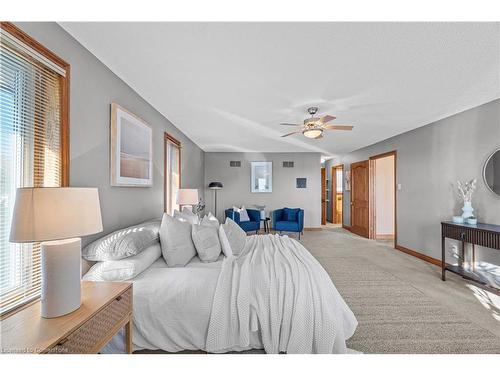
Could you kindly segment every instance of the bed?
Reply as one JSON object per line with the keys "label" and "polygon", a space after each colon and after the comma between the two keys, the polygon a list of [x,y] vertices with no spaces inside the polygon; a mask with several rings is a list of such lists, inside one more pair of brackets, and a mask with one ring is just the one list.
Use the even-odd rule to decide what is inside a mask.
{"label": "bed", "polygon": [[[326,272],[312,255],[297,241],[286,236],[274,235],[256,235],[247,237],[243,252],[237,257],[220,256],[216,262],[204,263],[196,256],[184,267],[168,267],[161,256],[151,267],[133,279],[133,351],[144,349],[172,352],[195,350],[220,353],[253,349],[263,349],[268,353],[344,353],[348,351],[345,342],[355,331],[358,322],[336,289]],[[123,340],[118,334],[105,349],[104,353],[124,353]]]}

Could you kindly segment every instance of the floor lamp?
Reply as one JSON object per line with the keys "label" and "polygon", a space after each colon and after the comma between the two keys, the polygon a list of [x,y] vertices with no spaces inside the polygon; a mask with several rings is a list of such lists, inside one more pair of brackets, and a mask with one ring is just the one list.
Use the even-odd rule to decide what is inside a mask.
{"label": "floor lamp", "polygon": [[217,217],[217,191],[222,189],[223,188],[223,184],[220,182],[211,182],[209,185],[209,189],[214,190],[215,198],[215,217]]}

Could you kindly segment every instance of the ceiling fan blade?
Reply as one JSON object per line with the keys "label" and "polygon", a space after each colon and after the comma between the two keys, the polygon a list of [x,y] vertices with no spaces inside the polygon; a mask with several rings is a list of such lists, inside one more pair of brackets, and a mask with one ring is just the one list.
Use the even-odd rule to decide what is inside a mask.
{"label": "ceiling fan blade", "polygon": [[296,134],[301,133],[301,131],[294,131],[296,132],[292,132],[281,136],[281,137],[285,137]]}
{"label": "ceiling fan blade", "polygon": [[293,126],[300,126],[303,124],[299,124],[285,123],[280,123],[280,125]]}
{"label": "ceiling fan blade", "polygon": [[323,129],[330,130],[344,130],[351,131],[353,128],[353,126],[347,125],[335,125],[331,124],[333,125],[327,125],[323,126]]}
{"label": "ceiling fan blade", "polygon": [[319,120],[319,122],[322,124],[324,124],[337,118],[334,116],[328,115],[326,115],[322,117]]}

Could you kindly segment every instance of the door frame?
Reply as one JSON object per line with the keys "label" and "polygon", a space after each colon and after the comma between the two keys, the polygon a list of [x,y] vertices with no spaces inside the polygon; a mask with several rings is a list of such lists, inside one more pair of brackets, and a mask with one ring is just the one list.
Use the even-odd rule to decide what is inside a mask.
{"label": "door frame", "polygon": [[[337,169],[342,169],[342,179],[344,175],[344,164],[337,164],[339,165],[332,166],[331,169],[332,182],[331,183],[331,201],[332,223],[336,222],[335,221],[336,213],[336,203],[335,196],[337,195],[336,188],[337,185],[336,172]],[[342,205],[344,199],[343,195],[344,191],[344,187],[343,189],[344,184],[342,184]],[[343,224],[343,211],[342,209],[341,215],[341,219],[340,224],[344,225]]]}
{"label": "door frame", "polygon": [[387,152],[383,153],[372,156],[369,159],[369,171],[370,176],[369,181],[369,196],[370,194],[369,203],[369,239],[376,239],[376,232],[374,227],[376,221],[375,214],[376,216],[375,205],[375,192],[374,194],[375,186],[375,160],[391,156],[394,156],[394,247],[398,246],[397,245],[397,150]]}

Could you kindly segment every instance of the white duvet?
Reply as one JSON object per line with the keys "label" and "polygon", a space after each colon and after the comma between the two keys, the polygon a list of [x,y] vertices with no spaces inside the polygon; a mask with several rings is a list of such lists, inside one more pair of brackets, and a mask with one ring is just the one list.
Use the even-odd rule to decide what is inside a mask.
{"label": "white duvet", "polygon": [[[183,350],[202,350],[210,352],[239,351],[254,348],[264,348],[267,353],[346,353],[346,341],[354,332],[358,322],[336,289],[327,273],[312,255],[298,242],[286,236],[273,235],[249,236],[244,249],[239,257],[221,258],[215,263],[201,263],[197,257],[185,267],[168,268],[161,258],[149,269],[134,279],[133,336],[134,349],[159,349],[171,352]],[[115,336],[105,352],[123,352],[122,337]]]}

